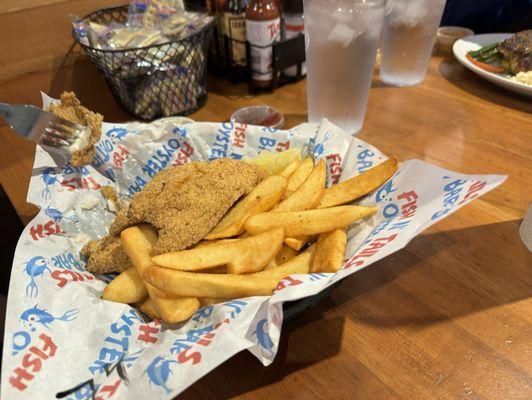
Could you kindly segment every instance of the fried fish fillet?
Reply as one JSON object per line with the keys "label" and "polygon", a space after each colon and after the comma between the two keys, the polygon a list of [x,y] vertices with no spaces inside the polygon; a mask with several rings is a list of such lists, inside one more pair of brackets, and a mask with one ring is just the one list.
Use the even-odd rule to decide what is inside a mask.
{"label": "fried fish fillet", "polygon": [[[110,236],[88,246],[85,252],[90,257],[86,269],[92,272],[103,273],[121,271],[123,267],[118,236],[125,228],[142,223],[149,223],[156,227],[159,237],[154,249],[154,255],[184,249],[200,241],[212,230],[227,211],[240,197],[250,192],[264,176],[264,171],[259,166],[230,159],[220,159],[210,162],[195,162],[185,165],[168,168],[158,173],[140,192],[133,196],[129,209],[121,209],[110,228]],[[111,260],[114,255],[118,260]]]}
{"label": "fried fish fillet", "polygon": [[96,274],[104,274],[114,272],[121,272],[125,270],[131,265],[130,261],[123,248],[119,237],[110,236],[97,240],[92,241],[85,245],[81,251],[81,253],[89,258],[85,269]]}
{"label": "fried fish fillet", "polygon": [[95,152],[94,144],[100,139],[103,119],[102,115],[91,111],[82,105],[73,92],[63,92],[60,97],[60,103],[50,105],[50,111],[61,118],[83,126],[88,126],[90,133],[86,147],[76,151],[72,155],[71,164],[74,166],[82,166],[90,164],[94,158]]}
{"label": "fried fish fillet", "polygon": [[230,159],[220,159],[208,163],[204,162],[195,162],[181,166],[169,168],[160,172],[148,183],[144,189],[133,197],[128,214],[129,218],[134,222],[139,221],[151,223],[158,229],[159,238],[154,248],[154,254],[182,250],[198,242],[212,230],[230,207],[242,196],[249,193],[264,176],[263,170],[259,167],[243,162]]}

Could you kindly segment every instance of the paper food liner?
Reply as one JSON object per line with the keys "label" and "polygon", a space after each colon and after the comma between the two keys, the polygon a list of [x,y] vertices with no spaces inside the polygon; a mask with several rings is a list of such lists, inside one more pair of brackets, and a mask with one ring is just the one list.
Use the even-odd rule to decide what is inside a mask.
{"label": "paper food liner", "polygon": [[[277,353],[283,318],[282,303],[314,295],[347,276],[402,248],[421,231],[503,182],[506,177],[493,175],[463,175],[417,160],[404,161],[395,175],[376,191],[358,203],[365,205],[377,205],[379,213],[350,227],[344,268],[335,274],[327,273],[289,276],[283,280],[273,295],[233,300],[198,310],[189,321],[174,326],[148,319],[131,306],[101,300],[102,291],[112,276],[95,276],[85,270],[85,262],[80,256],[81,244],[76,241],[85,234],[94,239],[105,235],[115,215],[98,190],[102,185],[113,185],[125,200],[138,191],[162,168],[198,160],[210,160],[222,157],[239,158],[256,155],[262,150],[281,151],[293,148],[303,148],[304,153],[327,161],[327,185],[356,176],[387,158],[374,147],[344,132],[326,120],[318,124],[305,124],[287,131],[229,123],[200,123],[176,125],[169,121],[164,122],[115,124],[105,123],[93,165],[80,168],[58,164],[38,146],[28,194],[28,201],[39,206],[41,211],[25,228],[17,245],[10,282],[3,354],[1,391],[4,399],[64,398],[69,399],[171,399],[234,354],[247,349],[265,365],[269,365]],[[44,95],[45,109],[52,100]]]}

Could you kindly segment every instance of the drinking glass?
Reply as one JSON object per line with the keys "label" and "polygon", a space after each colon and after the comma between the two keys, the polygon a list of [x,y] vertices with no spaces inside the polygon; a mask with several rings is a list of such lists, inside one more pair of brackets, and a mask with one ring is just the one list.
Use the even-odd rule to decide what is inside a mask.
{"label": "drinking glass", "polygon": [[308,115],[309,122],[318,122],[323,116],[349,133],[356,133],[362,128],[370,88],[373,76],[376,53],[383,23],[385,0],[305,0],[304,7],[307,38],[306,55],[307,75]]}
{"label": "drinking glass", "polygon": [[445,0],[388,0],[387,2],[384,22],[382,48],[382,56],[380,68],[380,78],[383,82],[397,86],[411,86],[422,82],[425,77],[440,21],[444,10]]}

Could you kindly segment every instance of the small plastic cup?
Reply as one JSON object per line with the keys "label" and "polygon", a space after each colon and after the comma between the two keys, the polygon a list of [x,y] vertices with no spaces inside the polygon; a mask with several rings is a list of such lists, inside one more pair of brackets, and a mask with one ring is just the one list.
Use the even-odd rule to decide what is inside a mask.
{"label": "small plastic cup", "polygon": [[284,126],[284,117],[278,110],[270,106],[264,105],[259,106],[251,106],[240,108],[233,113],[231,117],[231,121],[244,124],[255,125],[279,129]]}
{"label": "small plastic cup", "polygon": [[473,30],[467,28],[455,26],[445,26],[439,28],[437,32],[437,41],[439,50],[444,51],[442,52],[452,53],[452,49],[454,44],[457,40],[467,36],[470,36],[474,34]]}

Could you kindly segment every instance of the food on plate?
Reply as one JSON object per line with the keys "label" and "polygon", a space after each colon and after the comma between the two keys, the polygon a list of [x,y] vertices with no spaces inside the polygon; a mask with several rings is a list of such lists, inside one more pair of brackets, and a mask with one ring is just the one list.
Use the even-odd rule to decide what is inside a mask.
{"label": "food on plate", "polygon": [[128,212],[130,223],[147,222],[156,227],[159,232],[159,237],[154,247],[155,254],[166,252],[182,250],[200,241],[213,229],[226,212],[241,196],[249,193],[263,177],[263,172],[258,166],[229,159],[220,159],[210,162],[195,162],[185,165],[167,168],[156,175],[145,187],[142,191],[133,196]]}
{"label": "food on plate", "polygon": [[[112,250],[119,253],[121,244],[117,236],[127,227],[146,222],[151,223],[158,231],[159,235],[154,248],[155,254],[184,249],[200,241],[214,228],[225,213],[241,196],[249,193],[264,176],[263,170],[259,167],[251,164],[229,159],[221,159],[210,162],[193,162],[189,164],[167,168],[159,173],[138,193],[133,196],[130,206],[120,210],[110,228],[110,236],[92,244],[84,252],[89,258],[87,270],[97,273],[120,272],[124,270],[124,266],[107,258],[102,260],[103,256],[108,254]],[[121,260],[128,260],[121,253]],[[110,261],[107,263],[95,261]]]}
{"label": "food on plate", "polygon": [[515,76],[511,77],[510,78],[511,81],[521,83],[532,86],[532,70],[525,72],[518,72]]}
{"label": "food on plate", "polygon": [[243,158],[245,162],[261,166],[267,175],[278,175],[291,163],[295,160],[301,160],[301,150],[295,148],[280,152],[276,152],[262,151],[258,156],[251,158],[247,157]]}
{"label": "food on plate", "polygon": [[504,40],[498,47],[499,52],[502,54],[512,74],[516,74],[519,72],[526,72],[532,70],[532,29],[519,32]]}
{"label": "food on plate", "polygon": [[83,166],[91,163],[95,154],[94,144],[100,140],[103,117],[101,114],[95,113],[82,106],[76,95],[72,92],[63,92],[60,97],[60,103],[55,103],[50,105],[50,111],[59,117],[79,125],[88,127],[87,135],[82,137],[71,146],[71,164],[74,166]]}
{"label": "food on plate", "polygon": [[221,298],[217,298],[201,297],[200,299],[199,297],[201,307],[209,306],[227,301],[227,299]]}
{"label": "food on plate", "polygon": [[114,187],[107,185],[105,185],[100,188],[103,197],[108,200],[114,201],[116,203],[120,202],[119,201],[118,195]]}
{"label": "food on plate", "polygon": [[316,240],[317,236],[318,235],[301,235],[303,236],[295,237],[289,237],[285,238],[284,243],[289,247],[297,251],[303,248],[308,242],[312,242]]}
{"label": "food on plate", "polygon": [[222,218],[218,224],[205,238],[208,239],[220,239],[239,235],[244,232],[244,223],[250,216],[271,210],[278,202],[286,187],[287,181],[285,177],[278,175],[273,175],[266,178],[261,182],[245,197],[237,204]]}
{"label": "food on plate", "polygon": [[286,166],[287,167],[278,174],[282,176],[288,178],[293,175],[293,174],[297,169],[301,163],[302,162],[300,158],[296,158],[296,159]]}
{"label": "food on plate", "polygon": [[287,198],[300,187],[314,169],[314,162],[311,157],[307,157],[301,163],[296,170],[290,177],[288,181],[287,187],[283,195],[282,199]]}
{"label": "food on plate", "polygon": [[383,162],[369,169],[365,172],[341,182],[326,189],[324,194],[317,208],[325,208],[345,204],[353,201],[372,192],[381,186],[397,171],[398,165],[398,159],[394,155]]}
{"label": "food on plate", "polygon": [[[360,198],[365,195],[375,190],[385,182],[397,171],[398,165],[398,161],[396,157],[392,156],[383,162],[371,168],[365,172],[342,182],[331,186],[326,189],[317,208],[322,208],[331,207],[348,203]],[[306,235],[301,237],[293,238],[288,237],[284,240],[286,244],[296,250],[300,249],[312,239]]]}
{"label": "food on plate", "polygon": [[298,252],[290,247],[284,244],[277,254],[263,270],[267,270],[273,268],[282,264],[290,260],[298,255]]}
{"label": "food on plate", "polygon": [[[121,237],[124,249],[138,273],[142,278],[144,273],[152,264],[151,259],[151,255],[154,245],[157,241],[157,232],[152,226],[145,224],[128,228],[121,233]],[[164,294],[161,295],[158,290],[147,283],[145,283],[146,288],[150,299],[153,306],[163,320],[169,323],[176,323],[188,319],[199,307],[199,302],[197,298],[193,297],[188,297],[172,298]]]}
{"label": "food on plate", "polygon": [[514,76],[521,72],[526,73],[532,70],[532,29],[516,33],[510,37],[500,42],[493,43],[482,47],[478,50],[470,51],[466,54],[468,60],[480,68],[490,72],[503,74],[504,73]]}
{"label": "food on plate", "polygon": [[[378,188],[397,170],[397,159],[393,157],[357,176],[325,190],[326,164],[323,160],[314,165],[311,157],[301,161],[300,151],[259,156],[259,163],[224,159],[206,163],[197,162],[163,170],[150,181],[141,192],[134,195],[129,208],[120,210],[110,230],[110,236],[88,245],[89,266],[100,271],[105,270],[105,262],[111,262],[112,251],[122,255],[122,272],[105,289],[103,299],[136,305],[148,316],[172,323],[186,320],[200,307],[242,297],[271,295],[281,280],[288,275],[338,271],[342,267],[347,241],[346,228],[352,223],[375,213],[377,208],[343,204],[352,202]],[[293,191],[283,197],[291,181]]]}
{"label": "food on plate", "polygon": [[101,239],[90,241],[82,248],[81,253],[89,258],[88,259],[86,266],[87,271],[97,274],[105,274],[115,272],[121,272],[126,270],[131,264],[127,256],[122,247],[119,237],[109,236]]}
{"label": "food on plate", "polygon": [[153,263],[168,268],[184,271],[194,271],[222,265],[226,265],[228,274],[237,274],[257,272],[265,268],[280,250],[285,236],[283,228],[276,228],[253,236],[228,242],[227,241],[197,248],[175,252],[163,254],[152,257]]}
{"label": "food on plate", "polygon": [[161,317],[158,312],[155,308],[150,298],[148,298],[141,304],[140,309],[140,310],[151,318],[154,319],[160,319]]}
{"label": "food on plate", "polygon": [[312,273],[333,273],[339,270],[343,263],[347,242],[347,236],[346,229],[338,229],[333,231],[321,234],[317,241],[315,254],[311,264],[310,271]]}
{"label": "food on plate", "polygon": [[247,231],[251,234],[256,234],[279,227],[284,227],[286,236],[311,235],[330,231],[347,226],[362,218],[370,216],[376,213],[377,207],[345,206],[327,208],[299,211],[275,212],[258,214],[248,219],[245,225]]}
{"label": "food on plate", "polygon": [[278,212],[283,211],[292,211],[305,210],[313,208],[318,204],[325,190],[326,176],[326,164],[324,158],[317,163],[317,164],[300,187],[297,189],[284,200],[276,206],[273,210]]}
{"label": "food on plate", "polygon": [[161,290],[176,296],[213,297],[231,299],[243,297],[266,295],[271,295],[278,283],[283,277],[293,274],[301,274],[308,273],[314,250],[312,246],[303,253],[284,264],[266,271],[248,274],[210,274],[179,271],[155,266],[149,267],[143,275],[144,279]]}
{"label": "food on plate", "polygon": [[134,267],[130,267],[117,276],[108,284],[104,290],[102,297],[105,300],[123,303],[137,303],[145,300],[148,294],[142,278]]}
{"label": "food on plate", "polygon": [[[303,182],[293,192],[289,193],[281,203],[274,208],[275,211],[294,211],[310,209],[316,207],[323,195],[325,190],[326,176],[326,164],[324,159],[321,159],[312,169]],[[299,250],[308,242],[308,238],[295,238],[295,242],[291,240],[294,238],[287,237],[284,243],[291,243],[291,245],[294,249]]]}

